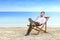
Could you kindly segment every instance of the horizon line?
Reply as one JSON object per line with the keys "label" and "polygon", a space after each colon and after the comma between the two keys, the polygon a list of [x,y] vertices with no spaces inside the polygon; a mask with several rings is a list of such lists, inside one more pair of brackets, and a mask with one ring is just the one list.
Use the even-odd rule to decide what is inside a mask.
{"label": "horizon line", "polygon": [[[42,12],[40,11],[0,11],[1,12]],[[47,12],[60,12],[60,11],[44,11]]]}

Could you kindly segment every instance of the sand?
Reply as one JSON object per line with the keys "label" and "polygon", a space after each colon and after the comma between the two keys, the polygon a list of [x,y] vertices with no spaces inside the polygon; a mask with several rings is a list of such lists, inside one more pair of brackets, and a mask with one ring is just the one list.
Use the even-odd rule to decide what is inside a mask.
{"label": "sand", "polygon": [[26,33],[28,28],[24,27],[12,27],[10,28],[0,28],[0,40],[60,40],[60,28],[47,28],[47,32],[49,33],[40,32],[39,35],[34,35],[38,32],[34,30],[32,30],[29,36],[24,36]]}

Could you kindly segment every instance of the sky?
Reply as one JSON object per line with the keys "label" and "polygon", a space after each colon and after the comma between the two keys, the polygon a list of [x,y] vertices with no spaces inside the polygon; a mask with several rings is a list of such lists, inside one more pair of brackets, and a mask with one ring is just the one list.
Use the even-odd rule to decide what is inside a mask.
{"label": "sky", "polygon": [[29,11],[27,12],[31,11],[29,12],[33,11],[36,12],[40,12],[42,10],[49,12],[53,11],[56,12],[60,12],[60,0],[0,0],[0,11]]}
{"label": "sky", "polygon": [[[15,26],[20,26],[20,24],[23,26],[23,24],[27,24],[28,18],[31,17],[32,19],[35,19],[37,16],[39,16],[39,15],[41,11],[45,11],[46,12],[46,16],[50,16],[50,19],[49,19],[48,24],[49,26],[52,26],[53,25],[53,26],[56,26],[57,25],[57,26],[60,26],[60,0],[0,0],[0,26],[7,26],[7,23],[8,25],[12,25],[13,26],[15,25]],[[20,13],[7,13],[7,12],[20,12]],[[31,14],[30,13],[28,14],[28,12],[31,12]],[[1,12],[5,12],[5,13],[1,13]],[[21,12],[25,12],[25,13],[21,13]],[[36,12],[35,14],[34,12]],[[38,12],[38,13],[37,13]],[[27,14],[26,13],[27,13]],[[35,18],[34,17],[35,17]]]}

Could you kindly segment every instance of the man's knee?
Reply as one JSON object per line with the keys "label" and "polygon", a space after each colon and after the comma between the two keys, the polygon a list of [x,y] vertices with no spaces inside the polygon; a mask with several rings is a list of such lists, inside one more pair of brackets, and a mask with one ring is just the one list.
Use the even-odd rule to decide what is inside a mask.
{"label": "man's knee", "polygon": [[32,22],[32,19],[31,18],[27,19],[30,21],[28,22]]}

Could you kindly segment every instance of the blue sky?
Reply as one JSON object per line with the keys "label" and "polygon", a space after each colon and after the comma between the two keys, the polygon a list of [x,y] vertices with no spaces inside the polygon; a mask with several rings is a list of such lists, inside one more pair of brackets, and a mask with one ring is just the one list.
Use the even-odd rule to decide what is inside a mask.
{"label": "blue sky", "polygon": [[50,11],[59,12],[60,10],[60,0],[0,0],[0,11],[32,11],[36,12],[37,11],[38,12],[42,10],[46,11]]}
{"label": "blue sky", "polygon": [[[21,25],[24,23],[25,24],[26,23],[27,24],[27,20],[30,16],[32,19],[35,19],[40,13],[39,12],[41,12],[41,11],[45,11],[46,12],[46,16],[50,16],[50,19],[49,19],[48,24],[49,24],[49,26],[51,26],[54,25],[55,26],[56,25],[60,26],[60,18],[59,17],[60,17],[60,0],[0,0],[0,17],[1,19],[0,19],[0,26],[2,26],[2,25],[4,26],[4,25],[7,25],[8,24],[8,25],[13,25],[14,26],[15,25],[15,26],[17,25],[20,26],[20,23],[21,23]],[[31,12],[31,14],[30,13],[29,14],[26,14],[26,13],[21,13],[19,14],[19,13],[17,13],[15,14],[13,13],[11,14],[11,13],[4,13],[4,14],[1,14],[1,12]],[[33,13],[33,12],[36,12],[36,13]],[[38,12],[38,13],[37,13]],[[3,25],[4,24],[4,25]]]}

